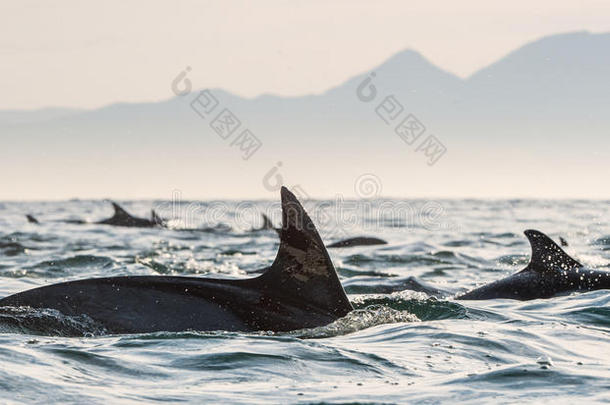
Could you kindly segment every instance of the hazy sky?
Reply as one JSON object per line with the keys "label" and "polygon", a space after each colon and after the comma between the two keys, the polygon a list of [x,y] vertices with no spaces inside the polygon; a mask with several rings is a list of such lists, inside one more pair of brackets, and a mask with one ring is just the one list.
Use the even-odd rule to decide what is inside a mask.
{"label": "hazy sky", "polygon": [[191,79],[196,87],[220,87],[245,96],[254,96],[266,92],[287,95],[297,95],[320,92],[383,61],[393,54],[406,48],[416,49],[437,65],[460,76],[466,76],[517,47],[545,35],[575,30],[610,31],[610,0],[560,1],[555,0],[495,2],[483,0],[439,1],[313,1],[157,1],[143,0],[87,2],[76,0],[55,2],[18,0],[0,2],[0,109],[30,109],[52,106],[92,108],[119,101],[152,101],[171,97],[169,82],[186,66],[192,66]]}

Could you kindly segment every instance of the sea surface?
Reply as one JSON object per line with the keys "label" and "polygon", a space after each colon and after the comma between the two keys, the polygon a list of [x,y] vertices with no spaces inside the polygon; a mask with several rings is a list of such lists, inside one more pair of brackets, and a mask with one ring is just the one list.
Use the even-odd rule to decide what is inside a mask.
{"label": "sea surface", "polygon": [[[326,243],[353,236],[375,236],[389,241],[387,245],[328,250],[356,312],[328,326],[285,333],[167,332],[114,336],[87,317],[67,317],[55,311],[12,308],[0,309],[0,404],[64,403],[113,404],[148,403],[440,403],[601,403],[610,401],[610,291],[604,290],[525,302],[509,300],[456,301],[455,294],[512,274],[527,265],[531,249],[522,231],[532,228],[545,232],[556,241],[562,236],[568,243],[567,252],[589,267],[610,271],[610,201],[499,200],[358,200],[350,201],[309,201],[305,205]],[[63,223],[66,219],[96,221],[113,215],[108,201],[73,200],[61,202],[0,202],[0,297],[50,283],[93,277],[132,275],[176,275],[239,278],[252,277],[274,260],[279,240],[274,230],[250,231],[262,224],[260,213],[265,212],[279,225],[282,217],[277,201],[121,201],[133,215],[148,217],[153,207],[169,221],[171,229],[140,229]],[[28,224],[24,214],[36,215],[41,224]]]}

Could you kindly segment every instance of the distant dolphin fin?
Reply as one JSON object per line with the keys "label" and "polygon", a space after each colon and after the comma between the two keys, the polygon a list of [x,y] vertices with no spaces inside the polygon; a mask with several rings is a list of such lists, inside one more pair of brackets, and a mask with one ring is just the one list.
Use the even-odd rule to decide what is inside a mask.
{"label": "distant dolphin fin", "polygon": [[280,235],[280,246],[275,260],[271,266],[259,279],[263,283],[263,287],[286,295],[287,299],[298,299],[305,302],[311,310],[323,311],[338,317],[344,316],[353,309],[340,282],[336,271],[325,247],[313,223],[295,196],[287,188],[282,187],[281,191],[282,209],[282,227],[279,231]]}
{"label": "distant dolphin fin", "polygon": [[114,209],[114,213],[112,217],[107,219],[95,222],[97,224],[101,224],[117,226],[134,227],[153,227],[157,225],[154,222],[148,219],[140,218],[134,216],[130,214],[125,210],[118,204],[111,201],[111,203]]}
{"label": "distant dolphin fin", "polygon": [[577,267],[583,267],[583,265],[571,257],[565,252],[551,239],[547,235],[535,230],[526,230],[525,233],[531,245],[532,251],[531,261],[525,270],[540,272],[556,271],[557,269],[570,270]]}
{"label": "distant dolphin fin", "polygon": [[111,202],[112,205],[114,209],[114,217],[132,217],[128,212],[121,207],[121,206],[114,202]]}
{"label": "distant dolphin fin", "polygon": [[263,223],[262,229],[268,230],[275,229],[273,223],[267,215],[263,214],[262,213]]}
{"label": "distant dolphin fin", "polygon": [[154,209],[152,209],[151,212],[151,220],[154,224],[162,226],[165,224],[165,220],[161,217],[158,215]]}
{"label": "distant dolphin fin", "polygon": [[339,248],[359,246],[384,245],[389,243],[384,240],[378,238],[372,237],[355,237],[343,240],[327,245],[327,248]]}
{"label": "distant dolphin fin", "polygon": [[39,224],[39,221],[34,217],[33,216],[28,214],[27,216],[26,214],[26,217],[29,223]]}

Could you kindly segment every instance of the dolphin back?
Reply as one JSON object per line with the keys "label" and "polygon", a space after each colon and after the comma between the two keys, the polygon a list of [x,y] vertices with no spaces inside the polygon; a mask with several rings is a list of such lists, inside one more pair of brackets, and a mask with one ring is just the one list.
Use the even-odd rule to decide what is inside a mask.
{"label": "dolphin back", "polygon": [[582,271],[584,266],[565,252],[562,248],[549,237],[543,233],[535,230],[525,230],[525,234],[531,246],[532,253],[529,264],[521,271],[510,276],[475,289],[457,297],[457,299],[472,300],[481,300],[499,298],[504,298],[522,300],[528,300],[540,298],[548,298],[558,295],[576,291],[587,291],[610,288],[610,273],[591,270]]}
{"label": "dolphin back", "polygon": [[95,223],[100,224],[128,227],[139,227],[143,228],[148,227],[154,227],[160,225],[154,219],[150,220],[133,216],[130,214],[118,204],[115,202],[111,202],[114,210],[114,215],[110,218]]}
{"label": "dolphin back", "polygon": [[294,195],[283,186],[281,193],[282,201],[282,227],[279,231],[280,237],[280,246],[275,260],[269,269],[259,278],[266,288],[293,293],[298,292],[299,298],[318,311],[326,312],[335,317],[343,317],[353,309],[340,282],[336,271],[323,242],[310,218]]}
{"label": "dolphin back", "polygon": [[25,291],[0,300],[0,306],[43,308],[55,309],[68,316],[86,315],[112,333],[138,333],[161,331],[201,330],[256,331],[262,330],[287,331],[325,325],[345,315],[353,309],[347,297],[325,247],[313,223],[293,194],[283,187],[282,195],[283,225],[279,250],[274,262],[261,276],[249,279],[219,279],[196,277],[137,276],[88,279],[61,283]]}

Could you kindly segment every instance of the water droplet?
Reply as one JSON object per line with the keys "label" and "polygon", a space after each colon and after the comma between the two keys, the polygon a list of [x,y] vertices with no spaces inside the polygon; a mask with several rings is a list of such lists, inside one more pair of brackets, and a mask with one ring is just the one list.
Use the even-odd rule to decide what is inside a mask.
{"label": "water droplet", "polygon": [[553,366],[552,359],[548,356],[542,356],[538,358],[536,362],[539,364],[541,369],[547,369]]}

